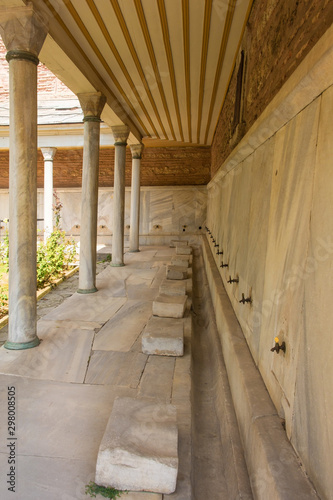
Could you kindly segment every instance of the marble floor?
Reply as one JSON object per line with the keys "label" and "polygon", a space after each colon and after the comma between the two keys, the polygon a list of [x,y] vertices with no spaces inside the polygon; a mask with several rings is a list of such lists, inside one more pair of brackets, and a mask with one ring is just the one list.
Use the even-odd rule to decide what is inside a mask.
{"label": "marble floor", "polygon": [[[141,335],[152,313],[152,303],[166,274],[166,267],[175,255],[175,249],[164,247],[145,247],[138,253],[125,253],[125,267],[115,268],[106,263],[100,264],[97,279],[98,292],[90,295],[76,294],[77,276],[63,284],[38,303],[38,332],[41,342],[38,347],[24,351],[9,351],[0,347],[0,499],[5,500],[15,498],[27,500],[86,500],[85,487],[94,477],[97,453],[116,396],[131,396],[173,403],[177,406],[179,437],[179,469],[176,493],[163,496],[174,500],[189,500],[191,496],[191,410],[190,401],[191,379],[191,276],[186,281],[188,298],[184,321],[185,352],[183,357],[145,355],[141,351]],[[8,391],[12,386],[15,392],[16,404],[15,440],[8,435],[7,402]],[[8,487],[10,444],[15,448],[15,497]],[[127,500],[162,500],[163,494],[130,493],[124,496]],[[3,329],[0,334],[2,341],[7,330]],[[108,254],[109,248],[102,250]]]}

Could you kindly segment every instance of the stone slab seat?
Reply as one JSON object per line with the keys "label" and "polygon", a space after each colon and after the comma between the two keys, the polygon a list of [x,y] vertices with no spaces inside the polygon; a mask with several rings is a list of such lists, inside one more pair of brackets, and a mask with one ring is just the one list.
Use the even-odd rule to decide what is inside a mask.
{"label": "stone slab seat", "polygon": [[178,471],[178,436],[176,408],[172,405],[126,397],[116,399],[103,437],[98,452],[95,480],[97,484],[108,487],[109,486],[122,490],[156,492],[154,493],[170,494],[175,491]]}
{"label": "stone slab seat", "polygon": [[187,300],[187,296],[179,296],[159,295],[153,302],[153,308],[152,306],[153,315],[156,316],[170,318],[183,318],[185,312]]}
{"label": "stone slab seat", "polygon": [[176,247],[176,255],[191,255],[192,253],[192,247],[188,246],[178,245]]}
{"label": "stone slab seat", "polygon": [[175,255],[171,260],[171,265],[176,266],[178,266],[189,267],[190,263],[190,259],[192,257],[189,255]]}
{"label": "stone slab seat", "polygon": [[166,271],[166,275],[167,279],[176,280],[180,280],[187,279],[188,275],[188,268],[184,266],[179,266],[167,265]]}
{"label": "stone slab seat", "polygon": [[175,248],[177,246],[188,246],[188,240],[171,240],[170,244],[170,248]]}
{"label": "stone slab seat", "polygon": [[142,338],[142,353],[150,355],[183,356],[184,350],[184,329],[183,320],[171,318],[162,318],[153,316],[148,322],[145,328]]}
{"label": "stone slab seat", "polygon": [[176,281],[172,280],[164,279],[161,284],[159,288],[159,293],[163,295],[169,295],[173,296],[186,295],[186,282],[184,281],[178,280]]}

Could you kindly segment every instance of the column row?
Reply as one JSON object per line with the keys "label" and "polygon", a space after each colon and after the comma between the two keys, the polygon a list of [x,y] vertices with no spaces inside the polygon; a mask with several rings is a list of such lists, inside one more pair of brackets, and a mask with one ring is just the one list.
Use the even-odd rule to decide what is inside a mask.
{"label": "column row", "polygon": [[[9,64],[10,118],[10,157],[9,168],[10,172],[9,197],[10,237],[9,288],[9,330],[8,339],[4,346],[8,349],[27,349],[38,345],[36,314],[37,184],[37,66],[39,62],[38,56],[48,32],[48,24],[46,19],[34,10],[33,4],[29,3],[26,7],[0,8],[0,33],[8,51],[6,57]],[[99,92],[78,95],[84,114],[84,143],[82,188],[79,293],[91,293],[97,291],[95,282],[96,270],[97,234],[98,183],[100,116],[107,99]],[[127,140],[129,133],[128,126],[118,126],[111,128],[115,138],[114,222],[113,239],[113,254],[112,265],[123,266],[124,236],[125,162]],[[139,174],[142,145],[132,146],[133,160],[132,218],[131,223],[131,251],[138,251],[139,217],[139,193],[140,187]],[[52,201],[53,197],[53,160],[56,148],[42,148],[45,164],[44,207],[45,237],[53,231]]]}

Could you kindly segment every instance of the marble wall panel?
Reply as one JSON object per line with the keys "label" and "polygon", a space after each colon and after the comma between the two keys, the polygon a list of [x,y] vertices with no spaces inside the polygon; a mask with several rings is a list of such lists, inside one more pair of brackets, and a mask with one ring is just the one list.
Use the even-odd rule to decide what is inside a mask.
{"label": "marble wall panel", "polygon": [[[199,227],[204,228],[206,222],[207,200],[207,190],[205,186],[187,186],[181,187],[177,186],[168,188],[156,187],[145,187],[141,189],[140,206],[140,236],[143,242],[145,236],[161,237],[161,244],[165,244],[165,236],[176,236],[190,234],[201,234]],[[81,188],[60,188],[56,190],[63,206],[61,212],[61,226],[68,235],[72,235],[78,239],[80,235],[81,215]],[[111,244],[112,240],[113,220],[113,188],[99,188],[98,220],[97,225],[98,243]],[[125,195],[125,236],[129,235],[130,217],[130,201],[131,197],[130,188],[126,188]],[[8,207],[9,201],[8,190],[0,190],[0,218],[8,217]],[[43,189],[38,189],[38,218],[43,218]],[[43,221],[40,221],[38,228],[43,229]],[[185,224],[185,232],[182,231]]]}
{"label": "marble wall panel", "polygon": [[[288,434],[292,417],[299,344],[302,339],[304,328],[302,311],[304,298],[304,281],[298,277],[298,271],[304,268],[309,236],[309,229],[319,114],[319,99],[310,105],[276,135],[272,168],[272,179],[265,273],[265,280],[262,313],[262,324],[260,344],[260,361],[259,366],[262,372],[266,374],[266,383],[276,406],[281,415],[286,417]],[[278,356],[269,350],[274,344],[274,336],[287,343],[286,355]]]}
{"label": "marble wall panel", "polygon": [[[244,332],[246,336],[255,360],[258,361],[262,314],[262,306],[264,291],[265,268],[267,244],[270,203],[270,198],[272,174],[271,162],[274,154],[274,138],[271,138],[264,146],[257,149],[253,155],[253,160],[251,165],[250,184],[251,199],[249,213],[248,240],[247,244],[248,250],[248,264],[245,270],[243,279],[248,292],[249,290],[253,302],[251,307],[246,307],[247,317],[246,328]],[[253,261],[257,262],[255,266],[251,265]]]}
{"label": "marble wall panel", "polygon": [[320,119],[311,216],[309,223],[310,234],[307,257],[299,279],[303,278],[302,283],[305,291],[303,308],[304,322],[303,333],[299,348],[299,358],[297,368],[297,378],[295,394],[295,406],[292,430],[292,441],[313,481],[317,486],[321,498],[333,499],[332,453],[333,433],[333,395],[332,391],[333,369],[333,349],[332,336],[333,314],[332,300],[333,264],[333,223],[332,204],[333,182],[332,170],[333,164],[333,143],[332,139],[333,129],[332,119],[333,99],[333,87],[323,93],[320,111]]}
{"label": "marble wall panel", "polygon": [[149,230],[154,234],[159,234],[163,228],[163,232],[172,232],[172,222],[173,224],[172,214],[174,210],[173,196],[171,191],[166,190],[162,192],[160,191],[152,191],[150,194],[150,225]]}

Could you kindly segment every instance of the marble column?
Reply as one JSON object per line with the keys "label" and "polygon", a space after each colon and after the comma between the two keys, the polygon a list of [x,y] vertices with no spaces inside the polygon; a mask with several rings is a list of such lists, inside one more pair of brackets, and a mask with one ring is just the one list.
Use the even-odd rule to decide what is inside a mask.
{"label": "marble column", "polygon": [[5,347],[9,349],[25,349],[37,346],[39,342],[36,331],[36,270],[37,214],[37,74],[38,56],[48,31],[47,21],[33,8],[32,3],[22,7],[0,7],[0,33],[8,52],[6,58],[9,63],[10,123],[9,198],[9,243],[10,247],[9,270],[9,332]]}
{"label": "marble column", "polygon": [[106,102],[106,98],[100,92],[94,93],[77,94],[84,114],[84,138],[83,159],[82,182],[81,215],[79,287],[78,292],[84,294],[93,293],[97,291],[96,284],[96,266],[97,244],[98,190],[99,158],[100,126],[100,116]]}
{"label": "marble column", "polygon": [[124,266],[123,258],[124,248],[124,220],[125,198],[125,174],[126,152],[127,139],[129,134],[129,128],[125,125],[111,127],[115,142],[114,188],[113,211],[113,228],[112,251],[112,260],[111,265],[115,267]]}
{"label": "marble column", "polygon": [[143,144],[134,144],[130,146],[132,157],[132,167],[131,190],[131,200],[130,223],[130,245],[129,252],[139,252],[139,231],[140,209],[140,170],[141,160],[143,148]]}
{"label": "marble column", "polygon": [[44,241],[46,241],[53,231],[53,160],[57,150],[57,148],[53,147],[42,147],[41,150],[44,160]]}

